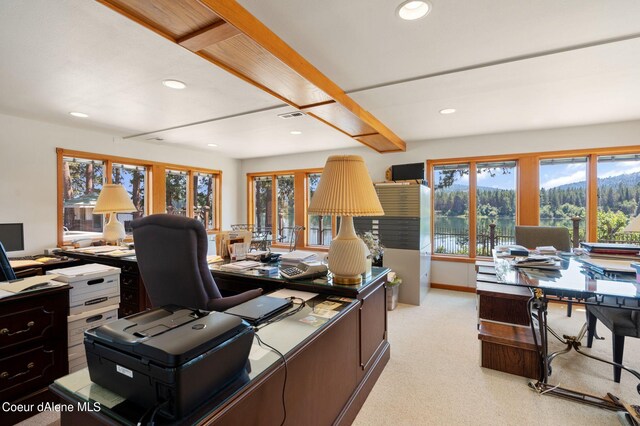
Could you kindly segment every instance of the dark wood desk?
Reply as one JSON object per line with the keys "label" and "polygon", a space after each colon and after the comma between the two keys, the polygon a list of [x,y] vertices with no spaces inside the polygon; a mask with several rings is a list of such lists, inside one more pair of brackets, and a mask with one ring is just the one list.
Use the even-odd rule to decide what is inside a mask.
{"label": "dark wood desk", "polygon": [[[312,313],[314,304],[324,301],[328,296],[320,295],[310,301],[301,312],[260,329],[257,334],[266,342],[284,353],[287,360],[285,397],[287,425],[316,424],[351,424],[390,357],[390,348],[386,338],[386,327],[378,329],[380,344],[375,345],[370,341],[363,342],[363,330],[368,329],[371,313],[379,314],[377,307],[385,307],[384,274],[368,281],[369,295],[361,299],[344,298],[338,315],[316,328],[299,320]],[[189,416],[173,423],[186,424],[242,425],[246,424],[279,425],[283,419],[282,394],[286,368],[275,353],[269,352],[262,358],[252,361],[248,380],[218,394]],[[77,411],[61,413],[62,424],[136,424],[145,409],[131,407],[124,401],[110,409],[105,407],[99,412]],[[76,404],[95,400],[87,397],[90,384],[87,370],[82,370],[57,381],[51,388],[65,403]],[[381,321],[386,324],[386,310]],[[371,349],[375,346],[376,350],[369,356]],[[382,297],[378,305],[378,294]]]}
{"label": "dark wood desk", "polygon": [[[53,400],[46,387],[56,379],[68,374],[67,343],[67,318],[69,311],[69,285],[55,288],[22,293],[11,297],[0,299],[0,402],[27,405]],[[35,414],[35,412],[6,412],[0,408],[2,424],[13,424]]]}

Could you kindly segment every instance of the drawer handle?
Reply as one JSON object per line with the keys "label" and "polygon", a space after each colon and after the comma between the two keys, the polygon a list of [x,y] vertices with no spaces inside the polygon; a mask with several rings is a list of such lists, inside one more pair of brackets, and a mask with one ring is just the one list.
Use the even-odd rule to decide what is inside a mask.
{"label": "drawer handle", "polygon": [[92,285],[99,284],[104,282],[104,278],[100,278],[96,279],[87,281],[87,285]]}
{"label": "drawer handle", "polygon": [[16,331],[12,333],[11,334],[8,328],[4,328],[0,330],[0,335],[9,336],[11,336],[27,332],[31,330],[31,328],[35,326],[35,322],[30,320],[27,324],[27,328],[22,330]]}
{"label": "drawer handle", "polygon": [[30,369],[31,371],[35,366],[35,362],[31,362],[27,364],[27,370],[24,371],[16,374],[10,377],[9,378],[9,373],[6,371],[0,373],[0,377],[1,379],[12,380],[16,378],[30,373]]}

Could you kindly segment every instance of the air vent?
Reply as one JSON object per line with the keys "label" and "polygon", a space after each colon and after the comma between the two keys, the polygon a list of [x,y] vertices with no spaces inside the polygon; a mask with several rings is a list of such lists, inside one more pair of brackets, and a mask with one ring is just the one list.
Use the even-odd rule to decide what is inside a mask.
{"label": "air vent", "polygon": [[295,118],[302,117],[306,114],[304,112],[298,111],[293,111],[295,112],[280,114],[277,116],[283,119],[290,119]]}
{"label": "air vent", "polygon": [[151,138],[147,138],[146,140],[151,141],[164,141],[164,139],[159,137],[149,137]]}

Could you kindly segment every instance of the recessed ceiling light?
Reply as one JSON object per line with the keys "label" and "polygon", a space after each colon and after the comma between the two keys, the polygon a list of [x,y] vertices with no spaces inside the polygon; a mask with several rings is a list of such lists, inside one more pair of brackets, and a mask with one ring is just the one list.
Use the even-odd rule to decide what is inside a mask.
{"label": "recessed ceiling light", "polygon": [[211,143],[210,143],[208,144],[207,145],[207,146],[212,147],[216,147],[219,145]]}
{"label": "recessed ceiling light", "polygon": [[186,84],[183,82],[176,80],[168,79],[162,81],[162,84],[167,87],[174,89],[178,89],[178,90],[186,88]]}
{"label": "recessed ceiling light", "polygon": [[441,115],[442,114],[444,115],[448,114],[452,114],[456,112],[456,109],[450,108],[446,108],[448,109],[443,109],[439,111]]}
{"label": "recessed ceiling light", "polygon": [[80,112],[69,112],[69,114],[75,117],[82,118],[88,118],[89,116],[90,115]]}
{"label": "recessed ceiling light", "polygon": [[397,9],[397,13],[400,18],[406,20],[416,20],[421,18],[425,16],[430,12],[432,8],[429,2],[422,0],[408,0],[400,4]]}
{"label": "recessed ceiling light", "polygon": [[299,135],[303,133],[301,131],[293,130],[295,131],[290,131],[290,134],[293,135]]}

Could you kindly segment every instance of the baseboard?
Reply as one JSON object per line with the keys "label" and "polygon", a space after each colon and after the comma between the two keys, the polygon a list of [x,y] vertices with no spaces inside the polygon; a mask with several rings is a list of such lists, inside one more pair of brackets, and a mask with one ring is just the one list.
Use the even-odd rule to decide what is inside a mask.
{"label": "baseboard", "polygon": [[476,293],[476,289],[473,287],[466,287],[453,285],[434,283],[432,281],[430,285],[432,289],[433,288],[449,290],[456,291],[472,293]]}

